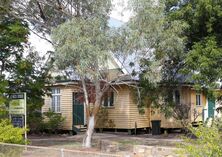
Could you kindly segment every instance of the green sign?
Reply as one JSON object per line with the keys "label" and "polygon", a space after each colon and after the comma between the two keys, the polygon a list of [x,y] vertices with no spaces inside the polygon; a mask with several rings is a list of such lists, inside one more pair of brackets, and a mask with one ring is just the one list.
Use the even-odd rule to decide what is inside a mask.
{"label": "green sign", "polygon": [[16,114],[21,115],[25,115],[25,105],[26,107],[25,102],[24,95],[22,94],[14,94],[10,96],[11,99],[12,97],[12,99],[9,104],[9,114],[14,115],[18,115]]}

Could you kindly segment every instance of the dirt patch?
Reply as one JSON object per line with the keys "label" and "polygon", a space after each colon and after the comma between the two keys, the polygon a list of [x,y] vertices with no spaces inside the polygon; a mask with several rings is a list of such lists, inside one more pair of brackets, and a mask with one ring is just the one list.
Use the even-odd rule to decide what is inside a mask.
{"label": "dirt patch", "polygon": [[[115,142],[119,144],[118,148],[121,153],[121,151],[126,152],[133,152],[133,149],[134,145],[158,146],[176,147],[175,146],[182,141],[180,137],[181,137],[181,134],[170,134],[167,136],[163,135],[153,136],[151,134],[135,135],[128,135],[125,133],[115,133],[111,132],[113,133],[94,133],[92,142],[93,148],[90,149],[90,151],[100,152],[101,147],[100,149],[99,143],[104,140],[106,141],[110,141],[110,143]],[[66,135],[56,135],[46,136],[48,135],[40,136],[29,136],[30,142],[31,140],[31,145],[38,146],[44,146],[48,147],[61,148],[73,150],[86,150],[81,146],[82,144],[82,140],[84,136],[84,134],[82,133],[74,136]],[[88,148],[87,151],[89,150]]]}

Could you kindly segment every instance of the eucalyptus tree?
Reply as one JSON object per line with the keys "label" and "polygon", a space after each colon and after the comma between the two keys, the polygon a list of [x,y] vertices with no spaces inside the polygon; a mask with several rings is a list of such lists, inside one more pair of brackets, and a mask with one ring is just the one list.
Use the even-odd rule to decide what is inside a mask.
{"label": "eucalyptus tree", "polygon": [[156,107],[161,109],[165,114],[169,116],[173,114],[175,106],[175,103],[173,103],[172,90],[172,86],[178,84],[177,80],[178,72],[183,66],[184,57],[185,57],[184,51],[186,39],[183,35],[184,30],[187,28],[187,24],[181,20],[169,20],[168,15],[166,11],[166,5],[165,1],[147,0],[129,0],[129,6],[133,13],[132,17],[128,23],[127,26],[129,30],[129,35],[127,43],[128,44],[129,52],[134,53],[137,58],[136,62],[140,65],[139,68],[135,69],[140,77],[140,85],[141,87],[140,94],[144,99],[148,97],[152,103],[149,103],[141,101],[141,108],[148,104]]}
{"label": "eucalyptus tree", "polygon": [[[173,73],[176,67],[170,68],[171,64],[175,64],[182,60],[184,56],[183,51],[185,42],[185,38],[183,36],[183,32],[187,25],[183,21],[179,20],[169,20],[167,15],[165,11],[166,7],[165,5],[165,1],[145,0],[130,0],[130,7],[134,15],[131,19],[128,24],[131,32],[130,34],[132,43],[130,43],[131,47],[131,52],[132,50],[141,56],[141,64],[144,60],[147,62],[154,63],[161,70],[157,71],[161,73],[160,79],[165,80],[173,79],[174,76]],[[172,76],[165,73],[166,69],[172,71]],[[144,72],[144,77],[150,77],[151,75],[147,73],[147,76]],[[152,75],[155,69],[156,68],[150,68],[150,70],[153,70]],[[153,79],[149,81],[155,81]]]}
{"label": "eucalyptus tree", "polygon": [[[95,124],[95,117],[97,114],[102,102],[102,98],[104,94],[110,87],[110,83],[107,79],[108,59],[113,55],[110,51],[110,34],[109,29],[107,25],[106,19],[97,17],[89,18],[87,19],[83,17],[76,17],[71,20],[60,25],[55,29],[53,30],[52,37],[54,43],[56,43],[55,50],[55,60],[59,68],[64,69],[68,67],[74,68],[75,73],[79,76],[81,82],[82,90],[84,94],[84,101],[86,109],[87,118],[87,122],[88,122],[86,135],[83,141],[83,146],[87,147],[91,147],[91,140]],[[95,100],[93,103],[93,109],[90,109],[89,97],[87,89],[88,86],[91,86],[95,88]]]}

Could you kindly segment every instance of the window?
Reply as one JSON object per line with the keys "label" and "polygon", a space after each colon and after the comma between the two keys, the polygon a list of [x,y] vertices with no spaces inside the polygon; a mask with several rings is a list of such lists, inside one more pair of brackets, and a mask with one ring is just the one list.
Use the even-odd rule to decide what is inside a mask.
{"label": "window", "polygon": [[112,91],[110,92],[109,92],[104,95],[103,104],[104,107],[113,107],[114,105],[114,92]]}
{"label": "window", "polygon": [[60,112],[60,89],[58,88],[53,88],[52,91],[52,102],[51,106],[52,104],[51,108],[53,112]]}
{"label": "window", "polygon": [[174,93],[174,100],[176,104],[176,105],[180,105],[180,94],[179,90],[176,90]]}
{"label": "window", "polygon": [[196,94],[196,105],[199,106],[201,105],[201,95],[200,94]]}

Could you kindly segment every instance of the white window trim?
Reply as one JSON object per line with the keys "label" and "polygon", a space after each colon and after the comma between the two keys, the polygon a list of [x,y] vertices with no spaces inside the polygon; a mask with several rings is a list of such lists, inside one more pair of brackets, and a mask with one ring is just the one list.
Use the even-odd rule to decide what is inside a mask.
{"label": "white window trim", "polygon": [[[59,89],[59,93],[52,93],[51,104],[51,110],[56,113],[61,113],[61,89],[59,88],[52,88],[52,90],[55,89]],[[60,100],[59,98],[59,104],[55,103],[56,104],[58,104],[54,106],[55,110],[53,110],[53,104],[52,106],[53,100],[53,96],[59,96]],[[58,100],[57,99],[57,101],[58,101]],[[58,106],[59,106],[60,107],[58,107]],[[59,108],[59,111],[58,109]]]}

